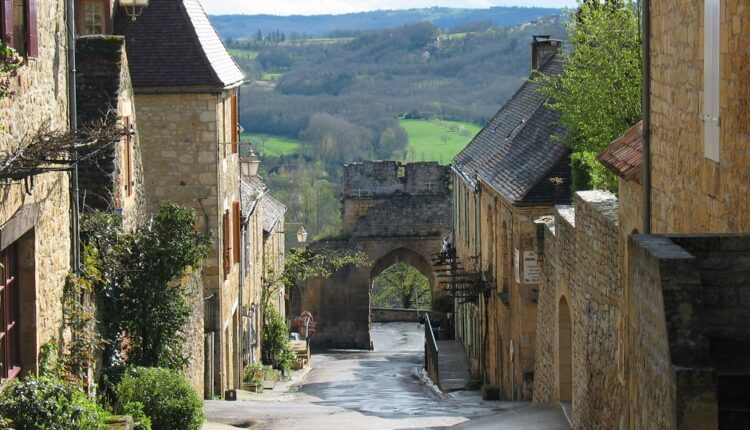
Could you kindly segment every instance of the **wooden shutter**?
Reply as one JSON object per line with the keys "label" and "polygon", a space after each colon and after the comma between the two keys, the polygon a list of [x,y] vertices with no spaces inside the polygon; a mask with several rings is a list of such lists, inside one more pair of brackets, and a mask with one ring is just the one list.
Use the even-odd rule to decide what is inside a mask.
{"label": "wooden shutter", "polygon": [[231,135],[231,153],[238,153],[239,132],[238,111],[238,103],[237,96],[233,95],[231,98],[231,107],[232,111],[231,116],[231,128],[232,126]]}
{"label": "wooden shutter", "polygon": [[37,57],[38,53],[38,40],[37,17],[37,0],[26,0],[25,6],[27,7],[26,12],[27,46],[27,57]]}
{"label": "wooden shutter", "polygon": [[13,14],[13,0],[2,0],[2,37],[5,42],[11,47],[15,47],[14,41]]}
{"label": "wooden shutter", "polygon": [[240,260],[240,252],[241,248],[240,243],[240,203],[235,201],[232,206],[233,208],[233,248],[234,262],[239,264]]}
{"label": "wooden shutter", "polygon": [[223,257],[224,279],[226,280],[231,269],[231,250],[230,223],[230,215],[228,209],[223,216],[223,225],[222,229],[223,237]]}

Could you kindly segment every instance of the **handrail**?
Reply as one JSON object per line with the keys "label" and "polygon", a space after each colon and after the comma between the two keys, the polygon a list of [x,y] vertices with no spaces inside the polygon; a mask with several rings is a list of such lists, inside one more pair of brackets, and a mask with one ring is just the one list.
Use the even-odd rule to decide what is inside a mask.
{"label": "handrail", "polygon": [[439,386],[439,355],[437,343],[433,331],[431,322],[429,318],[429,314],[425,313],[424,315],[425,319],[425,359],[424,368],[427,372],[432,380]]}

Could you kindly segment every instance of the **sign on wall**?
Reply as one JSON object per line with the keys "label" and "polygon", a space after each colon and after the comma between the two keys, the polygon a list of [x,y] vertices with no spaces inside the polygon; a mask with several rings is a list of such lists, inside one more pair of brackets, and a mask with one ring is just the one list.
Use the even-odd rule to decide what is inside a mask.
{"label": "sign on wall", "polygon": [[514,263],[514,269],[515,279],[516,283],[520,283],[520,256],[518,248],[514,248],[514,257],[513,255]]}
{"label": "sign on wall", "polygon": [[540,283],[540,268],[537,261],[537,253],[534,251],[524,251],[523,256],[524,256],[523,263],[524,283],[529,284],[536,284]]}

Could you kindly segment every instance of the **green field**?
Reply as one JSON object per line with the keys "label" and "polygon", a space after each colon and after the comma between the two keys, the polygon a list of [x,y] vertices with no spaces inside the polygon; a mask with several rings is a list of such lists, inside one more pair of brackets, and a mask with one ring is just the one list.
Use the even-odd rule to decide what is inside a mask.
{"label": "green field", "polygon": [[448,164],[456,154],[462,150],[481,129],[478,125],[469,123],[449,121],[415,120],[400,120],[401,124],[409,136],[408,161],[437,161],[443,164]]}
{"label": "green field", "polygon": [[255,59],[257,58],[259,53],[256,51],[247,50],[241,49],[229,49],[230,54],[233,56],[238,58]]}
{"label": "green field", "polygon": [[245,142],[249,141],[253,143],[253,148],[262,155],[267,156],[277,157],[281,155],[290,155],[298,152],[302,144],[300,141],[282,136],[277,136],[262,134],[257,134],[243,133],[242,137]]}

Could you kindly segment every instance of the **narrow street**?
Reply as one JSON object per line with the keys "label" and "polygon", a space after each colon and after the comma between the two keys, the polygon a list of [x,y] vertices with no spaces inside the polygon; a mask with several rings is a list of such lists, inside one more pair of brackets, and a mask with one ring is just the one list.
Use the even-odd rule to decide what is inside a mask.
{"label": "narrow street", "polygon": [[499,411],[524,406],[528,403],[482,402],[479,391],[469,392],[458,391],[449,395],[440,395],[412,375],[422,367],[423,353],[423,329],[417,323],[393,323],[389,324],[373,324],[372,333],[375,351],[337,351],[314,355],[309,370],[290,385],[260,394],[243,393],[237,402],[218,401],[206,401],[205,409],[208,422],[203,429],[253,428],[258,429],[397,429],[444,428]]}

